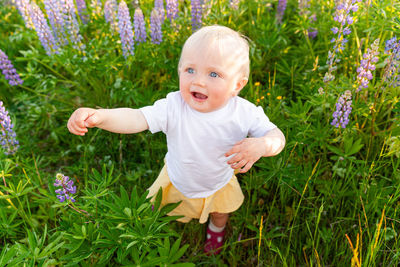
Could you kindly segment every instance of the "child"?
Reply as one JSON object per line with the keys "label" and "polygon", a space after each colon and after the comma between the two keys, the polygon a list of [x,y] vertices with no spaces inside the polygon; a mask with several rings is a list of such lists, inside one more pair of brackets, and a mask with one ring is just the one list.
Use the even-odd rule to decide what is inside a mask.
{"label": "child", "polygon": [[226,27],[216,25],[202,28],[190,36],[183,46],[178,67],[179,83],[180,90],[169,94],[152,105],[136,109],[127,108],[103,109],[79,108],[71,116],[68,122],[68,128],[71,133],[82,136],[92,127],[96,127],[117,133],[129,134],[149,130],[153,133],[162,131],[166,134],[168,151],[165,157],[165,165],[157,179],[149,189],[149,197],[154,196],[161,186],[163,191],[162,204],[183,202],[168,215],[183,215],[180,221],[187,222],[194,218],[199,219],[199,223],[205,223],[210,213],[210,221],[207,230],[207,238],[204,249],[207,254],[218,254],[223,243],[224,230],[229,214],[240,207],[244,197],[233,171],[247,172],[259,158],[277,155],[282,150],[285,144],[284,134],[265,116],[263,109],[238,96],[239,92],[248,83],[249,69],[249,47],[246,39],[238,33]]}

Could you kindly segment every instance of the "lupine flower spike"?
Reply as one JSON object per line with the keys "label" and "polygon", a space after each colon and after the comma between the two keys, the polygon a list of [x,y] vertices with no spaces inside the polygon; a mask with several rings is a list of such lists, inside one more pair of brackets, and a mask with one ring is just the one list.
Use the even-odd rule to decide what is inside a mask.
{"label": "lupine flower spike", "polygon": [[389,57],[387,60],[387,64],[384,72],[383,79],[387,84],[389,87],[393,87],[400,86],[400,77],[399,73],[400,59],[400,38],[398,41],[396,36],[386,41],[385,49],[385,53],[389,55]]}
{"label": "lupine flower spike", "polygon": [[156,44],[160,44],[162,41],[162,33],[160,17],[158,12],[157,8],[153,8],[152,12],[151,13],[150,21],[151,35],[152,43]]}
{"label": "lupine flower spike", "polygon": [[283,17],[286,9],[287,4],[287,0],[279,0],[277,9],[276,14],[276,19],[279,24],[283,23],[282,22]]}
{"label": "lupine flower spike", "polygon": [[50,29],[49,25],[48,25],[44,15],[40,8],[33,2],[32,1],[30,11],[31,11],[30,15],[32,19],[37,35],[45,50],[48,55],[53,55],[51,54],[58,53],[59,48],[55,40],[53,33]]}
{"label": "lupine flower spike", "polygon": [[[309,27],[307,30],[308,36],[309,38],[313,39],[317,36],[318,32],[318,30],[317,29],[313,27]],[[315,23],[317,21],[317,17],[316,14],[312,14],[309,18],[309,20],[311,23]]]}
{"label": "lupine flower spike", "polygon": [[350,12],[355,12],[358,10],[358,6],[357,2],[361,2],[363,0],[343,0],[345,1],[340,3],[336,6],[336,10],[334,20],[339,23],[339,27],[334,27],[331,29],[333,33],[338,35],[330,41],[334,43],[333,50],[328,52],[328,61],[327,59],[328,71],[324,77],[324,82],[328,82],[334,80],[335,76],[332,74],[337,68],[334,64],[340,62],[340,58],[337,58],[337,54],[342,52],[348,40],[344,37],[352,32],[349,27],[352,23],[353,25],[354,20]]}
{"label": "lupine flower spike", "polygon": [[346,128],[346,126],[349,122],[349,116],[352,110],[352,94],[350,90],[346,90],[345,93],[340,96],[336,104],[336,110],[333,114],[333,120],[330,124],[334,126],[337,128]]}
{"label": "lupine flower spike", "polygon": [[163,25],[165,18],[165,12],[163,0],[155,0],[154,4],[154,8],[157,8],[158,11],[160,16],[160,20]]}
{"label": "lupine flower spike", "polygon": [[25,26],[29,29],[34,29],[34,27],[30,14],[30,9],[31,7],[29,3],[29,0],[16,0],[15,3],[16,6],[19,12],[23,18],[25,23]]}
{"label": "lupine flower spike", "polygon": [[106,22],[110,23],[111,29],[114,32],[118,32],[117,12],[117,8],[118,8],[116,0],[107,0],[104,5],[104,14]]}
{"label": "lupine flower spike", "polygon": [[0,68],[2,71],[2,73],[8,81],[11,86],[19,85],[23,83],[23,82],[13,66],[7,55],[0,49]]}
{"label": "lupine flower spike", "polygon": [[82,23],[86,24],[88,21],[88,14],[87,7],[85,1],[86,0],[76,0],[76,4],[79,16],[82,22]]}
{"label": "lupine flower spike", "polygon": [[75,202],[75,200],[73,196],[72,195],[76,193],[76,186],[73,186],[74,182],[69,177],[64,175],[60,173],[56,174],[56,179],[54,185],[56,187],[62,187],[55,190],[55,192],[60,202],[64,202],[66,200],[70,200],[71,202]]}
{"label": "lupine flower spike", "polygon": [[375,40],[371,46],[371,49],[368,48],[366,53],[363,55],[363,59],[361,60],[360,65],[357,69],[357,82],[359,85],[356,91],[358,92],[364,88],[367,88],[370,80],[372,80],[373,76],[371,72],[372,71],[374,71],[376,67],[375,68],[374,62],[375,64],[378,60],[378,56],[377,58],[378,53],[379,43],[379,38]]}
{"label": "lupine flower spike", "polygon": [[62,2],[58,0],[44,0],[45,9],[53,32],[56,43],[60,46],[64,46],[64,45],[68,44],[68,42],[64,27],[65,27],[64,18],[62,11]]}
{"label": "lupine flower spike", "polygon": [[8,112],[3,105],[3,101],[0,101],[0,141],[1,145],[5,151],[5,155],[10,155],[15,153],[19,147],[19,143],[16,139],[16,134],[14,130],[13,129],[14,125],[11,122],[10,115],[9,117]]}
{"label": "lupine flower spike", "polygon": [[138,42],[146,42],[146,31],[144,18],[142,10],[140,8],[136,8],[134,16],[134,23],[135,41]]}
{"label": "lupine flower spike", "polygon": [[85,48],[85,46],[82,42],[83,38],[79,32],[79,27],[76,15],[76,9],[73,0],[64,0],[65,2],[63,8],[64,18],[66,30],[67,31],[69,35],[69,39],[73,46],[73,48],[82,51],[82,53]]}
{"label": "lupine flower spike", "polygon": [[202,23],[202,5],[200,0],[191,0],[191,6],[192,24],[192,30],[193,32],[200,28]]}
{"label": "lupine flower spike", "polygon": [[119,5],[118,12],[118,25],[121,41],[122,48],[124,57],[126,58],[130,55],[134,55],[134,46],[133,33],[131,19],[129,12],[129,10],[126,3],[122,0]]}
{"label": "lupine flower spike", "polygon": [[311,27],[307,29],[308,36],[309,38],[314,39],[318,34],[318,30],[315,28]]}
{"label": "lupine flower spike", "polygon": [[171,24],[173,20],[175,20],[178,16],[178,0],[166,0],[166,5],[167,17],[169,20],[170,18]]}

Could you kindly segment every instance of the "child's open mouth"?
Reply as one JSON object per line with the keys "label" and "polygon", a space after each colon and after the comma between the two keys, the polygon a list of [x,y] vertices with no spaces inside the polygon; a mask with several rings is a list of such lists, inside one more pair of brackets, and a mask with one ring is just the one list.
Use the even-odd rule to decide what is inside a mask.
{"label": "child's open mouth", "polygon": [[209,97],[201,93],[197,92],[193,92],[191,93],[193,97],[197,100],[203,101],[207,99]]}

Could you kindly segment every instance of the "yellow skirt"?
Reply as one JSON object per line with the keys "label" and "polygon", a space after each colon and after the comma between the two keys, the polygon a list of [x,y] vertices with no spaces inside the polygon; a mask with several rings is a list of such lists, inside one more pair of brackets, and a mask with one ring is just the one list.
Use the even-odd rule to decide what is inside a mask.
{"label": "yellow skirt", "polygon": [[183,202],[167,215],[172,216],[181,215],[185,217],[178,219],[178,221],[186,223],[193,219],[199,219],[199,223],[204,223],[208,220],[209,213],[215,212],[222,213],[230,213],[238,209],[243,202],[244,198],[242,191],[235,175],[231,179],[225,186],[210,196],[203,198],[187,198],[180,192],[176,188],[171,182],[168,175],[166,165],[164,166],[155,182],[151,186],[148,190],[149,190],[148,198],[153,197],[152,202],[160,187],[162,188],[162,200],[161,205],[163,206],[169,203],[176,203],[180,201]]}

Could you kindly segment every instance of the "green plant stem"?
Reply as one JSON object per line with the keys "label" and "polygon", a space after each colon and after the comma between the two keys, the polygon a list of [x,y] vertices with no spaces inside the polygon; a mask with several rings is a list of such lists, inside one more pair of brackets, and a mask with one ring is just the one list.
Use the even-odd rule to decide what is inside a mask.
{"label": "green plant stem", "polygon": [[302,193],[298,204],[293,218],[292,220],[292,224],[290,228],[290,231],[288,243],[286,253],[286,257],[288,257],[290,249],[290,244],[294,226],[299,209],[306,190],[309,182],[315,173],[318,165],[319,165],[320,159],[318,159],[318,160],[314,167],[310,176],[309,176],[305,185]]}
{"label": "green plant stem", "polygon": [[78,83],[67,79],[66,77],[61,74],[45,63],[35,58],[32,59],[42,65],[48,69],[56,75],[61,78],[63,79],[61,80],[60,81],[73,84],[75,85],[79,85]]}

